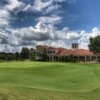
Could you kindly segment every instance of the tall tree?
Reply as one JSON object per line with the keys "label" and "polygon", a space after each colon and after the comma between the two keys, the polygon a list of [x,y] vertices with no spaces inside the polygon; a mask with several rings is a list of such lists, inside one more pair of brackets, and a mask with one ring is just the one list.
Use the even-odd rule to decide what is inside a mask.
{"label": "tall tree", "polygon": [[90,44],[88,46],[91,52],[96,53],[100,53],[100,36],[97,36],[93,38],[91,36],[89,40],[90,40]]}
{"label": "tall tree", "polygon": [[23,47],[21,51],[21,59],[29,59],[30,51],[27,47]]}
{"label": "tall tree", "polygon": [[14,56],[16,61],[20,58],[20,55],[17,51]]}
{"label": "tall tree", "polygon": [[5,58],[5,52],[0,52],[0,60],[1,58],[4,62]]}
{"label": "tall tree", "polygon": [[33,61],[35,60],[35,52],[30,52],[30,60]]}

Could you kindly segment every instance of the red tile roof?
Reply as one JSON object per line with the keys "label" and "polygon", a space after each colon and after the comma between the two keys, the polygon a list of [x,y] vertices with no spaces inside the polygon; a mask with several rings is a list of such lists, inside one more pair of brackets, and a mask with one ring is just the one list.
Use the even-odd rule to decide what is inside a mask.
{"label": "red tile roof", "polygon": [[46,46],[45,48],[46,50],[51,49],[57,49],[54,47],[50,46]]}
{"label": "red tile roof", "polygon": [[88,50],[83,49],[80,49],[76,50],[63,50],[56,54],[59,55],[66,55],[66,56],[71,54],[76,55],[84,56],[83,55],[93,56],[94,54]]}
{"label": "red tile roof", "polygon": [[46,50],[51,49],[62,50],[68,50],[66,48],[62,48],[62,47],[57,48],[52,46],[44,46],[44,47]]}
{"label": "red tile roof", "polygon": [[[73,49],[68,49],[60,47],[57,48],[52,46],[45,45],[44,47],[46,51],[47,50],[51,49],[60,50],[55,54],[58,55],[66,55],[67,56],[71,54],[78,56],[77,55],[81,56],[85,55],[84,56],[86,55],[89,56],[93,56],[94,54],[88,50],[83,49],[71,50]],[[40,44],[40,46],[41,46],[41,45]]]}
{"label": "red tile roof", "polygon": [[88,55],[93,56],[94,55],[93,52],[88,51],[90,50],[81,49],[77,49],[79,50],[75,50],[74,55]]}
{"label": "red tile roof", "polygon": [[68,50],[65,48],[60,47],[58,48],[56,49],[58,50]]}

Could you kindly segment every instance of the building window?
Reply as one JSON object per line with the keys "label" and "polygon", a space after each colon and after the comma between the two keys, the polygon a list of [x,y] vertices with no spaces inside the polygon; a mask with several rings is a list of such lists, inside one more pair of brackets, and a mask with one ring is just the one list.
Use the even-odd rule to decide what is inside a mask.
{"label": "building window", "polygon": [[55,51],[52,52],[55,53]]}
{"label": "building window", "polygon": [[50,51],[50,54],[52,54],[52,51]]}
{"label": "building window", "polygon": [[41,57],[41,54],[39,54],[39,57]]}

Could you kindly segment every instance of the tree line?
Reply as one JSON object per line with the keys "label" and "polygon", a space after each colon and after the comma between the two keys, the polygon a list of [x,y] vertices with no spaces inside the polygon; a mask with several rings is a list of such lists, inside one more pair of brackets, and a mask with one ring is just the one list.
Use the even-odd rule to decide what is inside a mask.
{"label": "tree line", "polygon": [[27,47],[23,47],[20,53],[18,52],[14,53],[10,53],[0,52],[0,60],[4,61],[17,60],[15,61],[21,60],[22,61],[26,59],[35,60],[35,52],[33,48],[29,49]]}

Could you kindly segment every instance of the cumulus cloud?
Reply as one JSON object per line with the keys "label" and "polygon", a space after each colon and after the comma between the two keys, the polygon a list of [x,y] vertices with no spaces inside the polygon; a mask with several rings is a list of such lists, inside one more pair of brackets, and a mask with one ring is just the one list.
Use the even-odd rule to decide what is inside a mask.
{"label": "cumulus cloud", "polygon": [[94,37],[93,38],[99,35],[100,35],[100,29],[96,27],[94,28],[93,28],[91,33],[86,33],[88,32],[82,31],[80,33],[80,38],[77,40],[80,45],[80,48],[83,48],[88,49],[89,39],[90,37]]}
{"label": "cumulus cloud", "polygon": [[4,8],[9,11],[14,12],[12,13],[16,14],[21,11],[30,12],[38,12],[36,11],[44,13],[49,13],[50,11],[58,9],[58,8],[62,6],[55,3],[63,2],[66,0],[49,0],[44,2],[41,0],[35,0],[32,5],[28,4],[28,5],[23,2],[21,2],[17,0],[5,0],[5,2],[7,2],[6,6]]}
{"label": "cumulus cloud", "polygon": [[7,44],[8,42],[8,35],[4,30],[0,29],[0,44]]}
{"label": "cumulus cloud", "polygon": [[9,34],[8,42],[9,40],[9,45],[12,46],[25,46],[32,45],[36,45],[38,44],[34,41],[30,41],[19,38],[16,38],[12,33],[10,36]]}
{"label": "cumulus cloud", "polygon": [[15,14],[16,14],[21,11],[25,8],[26,4],[22,2],[20,2],[17,0],[5,0],[7,3],[5,7],[5,9],[14,13]]}
{"label": "cumulus cloud", "polygon": [[33,8],[38,11],[42,11],[42,10],[50,5],[51,5],[52,1],[43,2],[40,0],[35,0],[34,3],[34,4]]}
{"label": "cumulus cloud", "polygon": [[96,37],[94,36],[100,35],[100,29],[96,27],[92,29],[92,33],[90,33],[91,38],[92,37]]}
{"label": "cumulus cloud", "polygon": [[48,7],[52,2],[53,1],[43,2],[40,0],[35,0],[33,4],[33,5],[28,4],[27,6],[24,2],[21,2],[17,0],[5,0],[5,2],[7,2],[6,6],[4,8],[9,11],[14,12],[12,13],[16,14],[21,11],[24,11],[29,12],[27,11],[32,12],[33,12],[37,11],[42,12],[44,8]]}
{"label": "cumulus cloud", "polygon": [[56,30],[56,29],[53,25],[49,24],[44,24],[41,22],[40,22],[34,27],[30,26],[32,27],[30,27],[18,29],[12,31],[12,35],[13,33],[15,37],[20,38],[27,41],[32,40],[38,41],[53,40],[59,40],[57,39],[63,40],[61,39],[66,40],[70,40],[74,39],[72,40],[79,38],[79,34],[76,32],[68,30],[69,31],[64,31],[64,29],[62,30]]}
{"label": "cumulus cloud", "polygon": [[[35,46],[41,44],[42,44],[42,45],[46,43],[46,44],[54,46],[70,48],[71,46],[70,44],[74,42],[75,42],[79,43],[79,47],[82,48],[88,49],[89,39],[90,37],[94,37],[98,35],[100,35],[100,29],[96,27],[97,28],[93,28],[91,33],[86,33],[85,31],[81,31],[80,33],[73,31],[72,31],[67,27],[63,28],[62,30],[58,30],[57,28],[50,24],[44,24],[41,22],[39,22],[35,27],[31,27],[16,29],[11,29],[7,30],[12,33],[11,34],[7,34],[4,30],[0,30],[0,43],[3,44],[8,44],[9,46],[5,45],[7,46],[1,46],[6,49],[7,49],[8,52],[8,48],[13,51],[16,50],[13,48],[17,47],[20,48],[18,47],[27,46]],[[3,49],[1,50],[0,48],[1,52]],[[19,48],[18,50],[20,50]],[[50,42],[47,42],[48,41]]]}
{"label": "cumulus cloud", "polygon": [[14,30],[13,33],[15,37],[20,38],[24,40],[28,40],[26,41],[30,40],[43,41],[50,39],[52,40],[56,38],[56,34],[54,34],[53,29],[50,25],[46,25],[40,22],[35,26],[35,28],[31,26],[32,27],[23,28]]}
{"label": "cumulus cloud", "polygon": [[[50,0],[43,2],[45,1],[40,0],[36,0],[32,3],[34,4],[24,4],[26,3],[21,1],[15,0],[3,0],[7,3],[2,8],[0,11],[1,12],[0,15],[5,14],[5,18],[4,16],[2,17],[1,15],[0,19],[1,23],[0,23],[2,27],[3,23],[5,25],[9,25],[9,20],[12,19],[14,20],[15,19],[10,17],[14,17],[10,14],[13,13],[17,16],[19,12],[28,13],[30,13],[37,14],[38,12],[39,16],[38,18],[35,18],[35,20],[40,22],[54,24],[60,23],[62,19],[62,17],[61,17],[55,13],[55,14],[51,11],[55,11],[62,6],[60,5],[62,4],[58,4],[59,2],[63,2],[66,0]],[[23,21],[23,18],[20,20]]]}
{"label": "cumulus cloud", "polygon": [[[8,36],[8,44],[12,46],[24,46],[33,45],[37,45],[42,43],[42,44],[49,40],[51,44],[52,45],[56,44],[55,45],[58,43],[59,45],[60,47],[60,45],[65,47],[65,45],[66,41],[70,41],[78,39],[79,35],[78,33],[71,31],[67,27],[61,30],[58,30],[57,28],[50,24],[44,24],[41,22],[39,22],[35,27],[29,26],[31,27],[13,29],[9,29],[6,31],[10,31],[8,32],[13,33]],[[54,42],[55,41],[60,41],[58,42]],[[53,44],[52,42],[53,41]]]}
{"label": "cumulus cloud", "polygon": [[22,49],[21,48],[14,46],[14,47],[8,44],[0,44],[0,52],[8,52],[6,53],[11,52],[18,52]]}
{"label": "cumulus cloud", "polygon": [[96,27],[92,29],[92,32],[88,33],[84,31],[81,31],[80,33],[69,30],[69,29],[69,28],[67,27],[63,28],[63,30],[65,35],[61,35],[64,33],[62,31],[62,34],[60,34],[61,32],[59,34],[60,37],[66,36],[66,39],[62,40],[59,40],[55,42],[54,41],[52,42],[51,43],[52,46],[58,46],[56,45],[64,47],[71,48],[71,45],[70,44],[75,42],[78,43],[79,43],[79,48],[89,49],[88,46],[89,42],[89,38],[91,37],[95,37],[99,35],[100,37],[100,29]]}
{"label": "cumulus cloud", "polygon": [[1,9],[0,12],[0,27],[6,26],[9,25],[10,21],[9,22],[10,18],[10,13],[7,11],[3,9]]}
{"label": "cumulus cloud", "polygon": [[33,12],[37,12],[35,11],[42,12],[43,10],[43,9],[51,5],[52,3],[52,1],[43,2],[40,0],[35,0],[33,4],[33,5],[28,4],[23,10],[23,11],[30,12],[30,11]]}
{"label": "cumulus cloud", "polygon": [[80,37],[79,33],[71,31],[69,31],[66,36],[66,39],[71,40],[76,39]]}
{"label": "cumulus cloud", "polygon": [[50,45],[56,47],[60,47],[67,48],[66,42],[65,42],[61,40],[57,40],[59,41],[54,41],[50,43]]}
{"label": "cumulus cloud", "polygon": [[47,14],[48,13],[52,11],[53,10],[55,10],[59,8],[60,6],[61,8],[61,5],[55,4],[53,3],[57,2],[56,3],[60,2],[64,2],[66,0],[49,0],[45,2],[44,2],[41,0],[35,0],[33,3],[33,5],[28,4],[24,9],[23,11],[28,11],[28,12],[32,11],[33,12],[37,11],[42,12]]}

